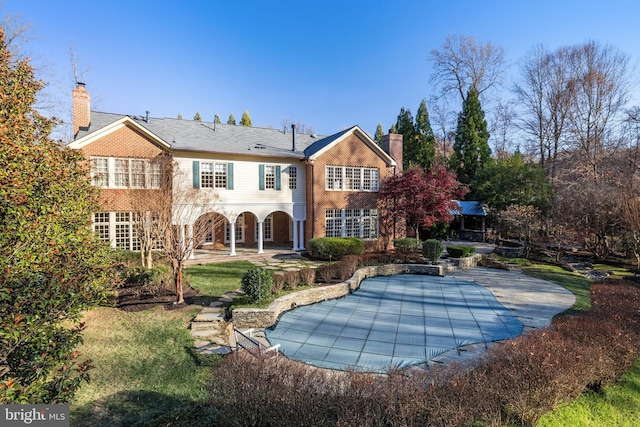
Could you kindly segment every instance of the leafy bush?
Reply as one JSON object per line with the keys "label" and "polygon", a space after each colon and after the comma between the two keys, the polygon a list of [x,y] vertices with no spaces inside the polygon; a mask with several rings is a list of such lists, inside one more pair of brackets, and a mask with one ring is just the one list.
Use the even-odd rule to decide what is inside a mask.
{"label": "leafy bush", "polygon": [[309,245],[308,245],[311,256],[317,259],[322,260],[334,261],[339,260],[346,255],[361,255],[364,251],[364,245],[361,239],[349,237],[345,238],[322,237],[309,240]]}
{"label": "leafy bush", "polygon": [[429,261],[433,264],[437,263],[442,254],[444,249],[442,244],[439,240],[433,239],[428,239],[423,243],[422,250],[423,256]]}
{"label": "leafy bush", "polygon": [[418,239],[412,238],[404,238],[402,239],[397,239],[393,240],[394,246],[396,250],[401,253],[419,252],[421,248],[421,243]]}
{"label": "leafy bush", "polygon": [[358,266],[360,259],[358,256],[352,255],[347,255],[341,260],[336,263],[337,270],[337,275],[339,280],[344,281],[350,278],[355,272]]}
{"label": "leafy bush", "polygon": [[293,271],[285,271],[284,273],[284,277],[287,289],[296,289],[298,285],[300,282],[300,276],[299,271],[295,270],[291,270]]}
{"label": "leafy bush", "polygon": [[447,250],[448,254],[453,258],[462,258],[474,255],[475,253],[475,247],[467,245],[448,245]]}
{"label": "leafy bush", "polygon": [[316,270],[312,268],[306,268],[301,270],[300,271],[301,283],[306,286],[310,286],[314,285],[316,278]]}
{"label": "leafy bush", "polygon": [[273,278],[270,272],[259,267],[255,267],[247,271],[243,276],[241,280],[242,288],[250,301],[251,302],[260,302],[269,297],[271,293]]}

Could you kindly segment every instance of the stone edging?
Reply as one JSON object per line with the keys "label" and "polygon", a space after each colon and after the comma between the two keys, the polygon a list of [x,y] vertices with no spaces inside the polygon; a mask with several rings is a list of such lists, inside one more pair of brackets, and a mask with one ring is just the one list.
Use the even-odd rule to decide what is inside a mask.
{"label": "stone edging", "polygon": [[237,308],[232,311],[233,326],[239,329],[250,328],[268,328],[276,323],[281,313],[299,306],[307,305],[329,299],[339,298],[358,289],[363,279],[370,277],[403,274],[419,274],[443,276],[443,265],[398,264],[363,267],[357,270],[351,278],[344,282],[332,285],[316,287],[288,294],[273,301],[268,307],[263,309],[253,308]]}

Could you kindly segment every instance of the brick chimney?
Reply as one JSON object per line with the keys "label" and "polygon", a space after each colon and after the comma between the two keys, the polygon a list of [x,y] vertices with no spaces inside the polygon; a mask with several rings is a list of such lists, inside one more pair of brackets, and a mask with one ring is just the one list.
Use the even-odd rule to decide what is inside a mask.
{"label": "brick chimney", "polygon": [[89,93],[85,88],[85,84],[78,81],[76,89],[72,90],[73,108],[73,129],[74,139],[81,128],[88,128],[91,122],[90,109],[90,97]]}
{"label": "brick chimney", "polygon": [[403,169],[403,134],[390,134],[392,133],[382,136],[380,144],[382,149],[388,154],[396,161],[397,165],[395,171],[396,175],[402,173]]}

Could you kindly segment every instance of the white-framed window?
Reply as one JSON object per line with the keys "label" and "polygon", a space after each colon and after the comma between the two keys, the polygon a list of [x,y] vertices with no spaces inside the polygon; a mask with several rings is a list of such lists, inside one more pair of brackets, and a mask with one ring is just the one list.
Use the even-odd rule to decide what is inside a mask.
{"label": "white-framed window", "polygon": [[[244,214],[240,214],[236,219],[235,228],[235,237],[237,243],[243,243],[245,239],[244,238]],[[225,221],[225,243],[230,243],[231,237],[231,232],[230,223],[227,221]]]}
{"label": "white-framed window", "polygon": [[108,212],[102,212],[98,213],[93,213],[93,222],[92,227],[94,232],[98,237],[102,241],[106,242],[110,242],[110,216]]}
{"label": "white-framed window", "polygon": [[289,166],[288,170],[289,172],[289,190],[293,190],[297,189],[297,167],[295,166]]}
{"label": "white-framed window", "polygon": [[[263,241],[273,241],[273,219],[272,215],[268,215],[263,222]],[[255,241],[258,242],[258,232],[259,224],[256,220],[255,235]]]}
{"label": "white-framed window", "polygon": [[326,166],[325,173],[325,178],[326,190],[343,191],[356,191],[377,192],[379,188],[379,170],[375,168],[335,166]]}
{"label": "white-framed window", "polygon": [[100,187],[109,187],[109,159],[104,157],[92,157],[91,160],[91,171],[92,185]]}
{"label": "white-framed window", "polygon": [[214,188],[214,163],[210,162],[202,162],[200,167],[201,181],[201,188]]}
{"label": "white-framed window", "polygon": [[146,188],[146,167],[147,163],[143,160],[139,159],[131,159],[130,166],[131,188]]}
{"label": "white-framed window", "polygon": [[130,212],[116,212],[115,219],[115,240],[116,248],[126,250],[131,250],[131,240],[132,234],[131,229]]}
{"label": "white-framed window", "polygon": [[227,163],[215,163],[214,170],[215,175],[214,184],[214,188],[222,188],[227,189]]}
{"label": "white-framed window", "polygon": [[265,189],[275,189],[275,166],[273,165],[265,165]]}
{"label": "white-framed window", "polygon": [[379,228],[378,221],[378,209],[327,209],[325,215],[325,237],[357,237],[363,239],[374,239],[378,237]]}
{"label": "white-framed window", "polygon": [[107,188],[144,188],[155,189],[160,188],[162,172],[162,167],[160,163],[146,159],[141,159],[98,157],[90,157],[92,185]]}

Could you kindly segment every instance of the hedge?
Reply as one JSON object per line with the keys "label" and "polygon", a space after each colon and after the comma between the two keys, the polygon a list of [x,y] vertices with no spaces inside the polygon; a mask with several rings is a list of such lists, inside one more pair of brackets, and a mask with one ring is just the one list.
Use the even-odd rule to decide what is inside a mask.
{"label": "hedge", "polygon": [[446,249],[449,255],[453,258],[462,258],[474,255],[475,253],[475,247],[471,246],[463,245],[449,245]]}
{"label": "hedge", "polygon": [[361,255],[364,251],[364,245],[361,239],[350,237],[343,238],[329,237],[323,237],[319,238],[315,238],[310,240],[308,245],[310,254],[314,259],[333,261],[340,260],[346,255]]}

